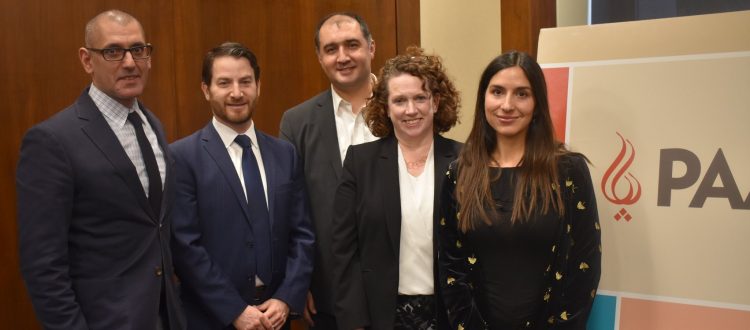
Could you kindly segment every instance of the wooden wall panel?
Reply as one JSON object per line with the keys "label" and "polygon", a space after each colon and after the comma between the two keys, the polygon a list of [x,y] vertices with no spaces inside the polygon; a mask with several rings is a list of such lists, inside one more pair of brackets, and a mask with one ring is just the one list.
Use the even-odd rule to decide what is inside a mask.
{"label": "wooden wall panel", "polygon": [[26,130],[72,103],[91,80],[80,65],[76,50],[83,45],[83,31],[86,22],[99,12],[115,7],[135,15],[144,27],[147,40],[155,46],[150,76],[142,101],[160,117],[170,142],[188,135],[206,124],[212,114],[200,90],[200,67],[203,56],[208,49],[228,40],[243,42],[257,53],[261,68],[261,96],[255,118],[259,128],[276,136],[281,115],[287,109],[329,87],[315,55],[313,40],[316,22],[331,11],[354,11],[363,16],[369,25],[376,43],[376,56],[372,69],[377,72],[385,60],[404,50],[406,45],[419,44],[419,0],[348,0],[307,1],[303,0],[237,0],[211,1],[205,0],[101,1],[0,0],[0,41],[4,48],[0,53],[0,99],[5,102],[0,114],[0,265],[0,328],[39,329],[19,272],[18,263],[15,181],[15,171],[21,139]]}
{"label": "wooden wall panel", "polygon": [[261,70],[261,94],[254,118],[259,128],[274,135],[278,133],[278,126],[282,112],[327,88],[329,84],[318,63],[313,42],[316,24],[320,18],[331,12],[344,10],[357,12],[367,21],[376,42],[376,56],[372,68],[380,68],[386,59],[396,54],[395,7],[392,1],[262,1],[250,6],[244,1],[238,0],[217,2],[197,1],[184,1],[175,10],[176,36],[192,36],[188,38],[175,38],[175,57],[180,69],[176,71],[177,97],[180,114],[176,127],[177,137],[188,135],[204,125],[211,116],[209,108],[199,89],[201,60],[207,50],[225,41],[235,41],[243,43],[257,54]]}
{"label": "wooden wall panel", "polygon": [[541,28],[556,27],[556,0],[507,0],[501,2],[501,40],[503,52],[514,50],[523,51],[536,58],[538,43],[539,32]]}
{"label": "wooden wall panel", "polygon": [[421,45],[420,16],[420,11],[419,2],[415,0],[396,0],[396,17],[397,49],[400,54],[405,51],[407,47],[414,45]]}

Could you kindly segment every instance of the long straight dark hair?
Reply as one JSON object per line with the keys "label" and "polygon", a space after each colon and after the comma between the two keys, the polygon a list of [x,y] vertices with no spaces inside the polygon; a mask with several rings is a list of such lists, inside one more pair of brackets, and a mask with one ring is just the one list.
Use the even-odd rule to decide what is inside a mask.
{"label": "long straight dark hair", "polygon": [[459,206],[458,224],[461,230],[465,232],[476,227],[481,221],[490,225],[497,214],[490,190],[491,179],[489,172],[492,155],[498,143],[496,131],[489,124],[485,115],[485,95],[491,79],[497,73],[506,68],[517,67],[522,69],[530,83],[535,103],[532,119],[526,134],[524,155],[520,166],[516,182],[511,222],[526,219],[540,206],[542,215],[553,209],[561,216],[565,214],[558,182],[558,170],[557,163],[560,156],[568,152],[563,144],[556,141],[548,104],[546,84],[543,73],[537,62],[526,53],[511,51],[498,56],[490,62],[482,73],[477,93],[474,121],[467,141],[458,159],[459,171],[455,193]]}

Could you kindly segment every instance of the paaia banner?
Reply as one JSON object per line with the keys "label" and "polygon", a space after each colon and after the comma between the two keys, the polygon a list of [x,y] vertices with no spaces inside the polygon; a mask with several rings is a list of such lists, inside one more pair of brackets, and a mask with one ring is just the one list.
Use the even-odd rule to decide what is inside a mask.
{"label": "paaia banner", "polygon": [[591,175],[596,187],[603,242],[603,267],[601,284],[589,324],[590,329],[750,329],[750,212],[750,36],[750,11],[600,25],[546,29],[541,32],[538,59],[545,70],[558,137],[591,159]]}

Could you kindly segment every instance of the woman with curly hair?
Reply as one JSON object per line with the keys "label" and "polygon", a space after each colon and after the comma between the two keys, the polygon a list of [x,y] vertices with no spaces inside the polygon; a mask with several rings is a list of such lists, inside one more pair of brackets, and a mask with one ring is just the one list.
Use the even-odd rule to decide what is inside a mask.
{"label": "woman with curly hair", "polygon": [[365,120],[374,135],[381,140],[349,147],[344,161],[342,177],[334,202],[333,236],[334,282],[338,285],[335,294],[335,309],[339,328],[345,330],[362,328],[375,329],[447,329],[447,322],[437,298],[437,247],[434,241],[442,179],[449,163],[458,156],[461,144],[440,135],[456,124],[460,99],[459,94],[445,72],[439,57],[425,54],[422,49],[410,47],[406,53],[388,60],[382,70],[365,111]]}
{"label": "woman with curly hair", "polygon": [[584,329],[600,277],[601,243],[596,201],[586,159],[583,155],[568,151],[563,144],[555,140],[548,104],[544,75],[538,64],[524,52],[508,52],[492,60],[482,74],[478,91],[473,126],[466,144],[457,161],[451,164],[444,186],[442,201],[444,219],[439,227],[440,255],[440,280],[449,319],[455,329]]}

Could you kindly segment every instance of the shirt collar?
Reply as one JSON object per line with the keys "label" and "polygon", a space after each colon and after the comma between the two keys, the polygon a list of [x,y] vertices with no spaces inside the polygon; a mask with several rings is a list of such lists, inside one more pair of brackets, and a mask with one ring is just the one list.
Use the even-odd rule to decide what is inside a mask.
{"label": "shirt collar", "polygon": [[[332,95],[333,106],[335,113],[340,114],[340,106],[342,102],[347,105],[350,112],[352,111],[351,107],[351,103],[348,101],[343,99],[336,91],[333,86],[332,84],[330,88]],[[378,80],[376,75],[372,73],[370,73],[370,77],[371,85],[374,87]]]}
{"label": "shirt collar", "polygon": [[89,90],[89,95],[97,107],[109,123],[113,123],[117,127],[123,127],[131,110],[137,112],[143,119],[137,100],[133,104],[131,108],[126,107],[99,89],[92,83]]}
{"label": "shirt collar", "polygon": [[[213,126],[217,131],[225,147],[225,148],[229,148],[239,134],[231,128],[217,120],[216,117],[213,117],[212,122]],[[243,133],[251,139],[253,146],[258,147],[257,141],[257,137],[254,125],[254,121],[251,121],[251,125],[246,132]]]}
{"label": "shirt collar", "polygon": [[342,110],[340,108],[342,102],[343,102],[347,105],[349,105],[350,110],[351,108],[351,104],[340,96],[333,87],[333,85],[331,85],[331,89],[333,105],[334,112],[337,114],[340,114]]}

